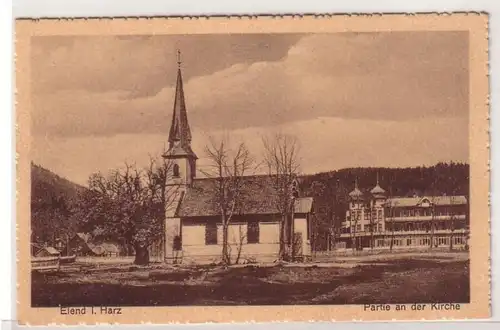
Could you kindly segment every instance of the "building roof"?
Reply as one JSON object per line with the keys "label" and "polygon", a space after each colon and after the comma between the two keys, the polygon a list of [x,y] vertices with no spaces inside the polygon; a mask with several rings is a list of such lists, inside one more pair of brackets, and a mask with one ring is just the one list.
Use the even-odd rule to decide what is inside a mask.
{"label": "building roof", "polygon": [[89,241],[90,237],[90,235],[86,233],[77,233],[76,236],[77,236],[85,242],[87,243]]}
{"label": "building roof", "polygon": [[375,187],[370,190],[370,193],[374,195],[382,195],[386,193],[384,189],[379,186],[381,185],[377,184]]}
{"label": "building roof", "polygon": [[425,202],[436,205],[440,206],[447,205],[463,205],[467,204],[467,198],[464,196],[426,196],[422,197],[399,197],[389,198],[386,202],[386,206],[399,207],[407,207],[418,206]]}
{"label": "building roof", "polygon": [[48,246],[50,247],[45,247],[39,251],[38,252],[38,253],[43,250],[44,250],[48,253],[52,255],[57,255],[61,253],[56,249],[53,247]]}
{"label": "building roof", "polygon": [[[270,178],[266,176],[245,176],[242,194],[244,201],[239,214],[279,214],[275,202],[277,195],[274,189]],[[213,192],[216,183],[215,179],[195,179],[192,185],[187,190],[183,198],[177,211],[177,216],[184,217],[207,216],[215,216],[220,214]],[[312,211],[313,197],[306,197],[304,198],[297,198],[295,204],[295,213],[308,213]]]}
{"label": "building roof", "polygon": [[362,192],[356,187],[354,190],[349,193],[349,196],[353,198],[363,198],[364,196],[363,192]]}
{"label": "building roof", "polygon": [[164,156],[168,157],[189,156],[197,158],[190,146],[192,137],[188,121],[183,87],[182,74],[180,66],[177,73],[177,78],[175,95],[174,106],[171,125],[168,140],[170,144],[168,152]]}
{"label": "building roof", "polygon": [[350,197],[354,199],[360,199],[364,198],[364,193],[358,188],[358,184],[356,179],[355,184],[354,190],[349,193],[349,195]]}

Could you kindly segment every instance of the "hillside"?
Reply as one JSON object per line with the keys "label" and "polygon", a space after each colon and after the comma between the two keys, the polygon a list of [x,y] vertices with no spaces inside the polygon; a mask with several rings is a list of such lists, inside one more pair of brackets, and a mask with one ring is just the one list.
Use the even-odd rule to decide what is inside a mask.
{"label": "hillside", "polygon": [[75,232],[76,224],[71,222],[70,217],[71,208],[77,199],[79,193],[85,190],[85,188],[59,176],[52,172],[38,165],[31,163],[31,213],[32,235],[32,242],[37,242],[42,243],[46,242],[53,244],[56,237]]}

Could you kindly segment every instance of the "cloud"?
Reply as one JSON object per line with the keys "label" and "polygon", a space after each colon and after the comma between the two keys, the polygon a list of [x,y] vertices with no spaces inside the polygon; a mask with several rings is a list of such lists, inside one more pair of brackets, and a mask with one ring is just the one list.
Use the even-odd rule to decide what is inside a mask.
{"label": "cloud", "polygon": [[279,131],[296,135],[302,147],[302,170],[307,173],[357,166],[403,166],[428,165],[440,161],[468,161],[468,35],[459,32],[397,32],[391,33],[353,33],[293,36],[288,39],[282,36],[197,36],[193,39],[185,36],[165,37],[101,38],[51,39],[35,41],[32,125],[32,160],[83,185],[90,173],[115,168],[127,161],[146,166],[149,153],[160,153],[166,142],[172,113],[175,75],[174,50],[178,43],[183,43],[184,55],[183,73],[189,120],[193,134],[193,148],[200,158],[199,167],[206,166],[203,149],[207,136],[230,135],[233,139],[245,141],[258,158],[261,154],[261,136]]}
{"label": "cloud", "polygon": [[[192,130],[236,129],[248,127],[276,126],[283,123],[320,117],[328,117],[401,121],[428,118],[466,117],[468,112],[467,34],[457,32],[396,32],[382,33],[305,35],[288,49],[286,54],[275,54],[273,59],[283,56],[280,60],[259,60],[257,48],[248,54],[237,50],[237,39],[218,39],[217,44],[230,44],[230,49],[237,53],[230,61],[211,63],[209,57],[199,56],[186,64],[184,71],[186,97]],[[58,84],[51,93],[34,93],[34,133],[64,136],[130,134],[160,134],[168,131],[173,100],[173,85],[155,82],[155,70],[165,65],[161,52],[171,52],[155,37],[122,41],[117,44],[99,39],[73,42],[72,46],[61,44],[52,55],[56,64],[69,57],[72,67],[54,65],[53,70],[73,72],[59,77]],[[202,69],[191,71],[197,62],[205,63],[201,68],[222,68],[205,75],[197,75]],[[74,49],[82,49],[74,43],[93,45],[88,52],[75,54]],[[79,61],[83,63],[76,71],[74,67]],[[86,55],[96,61],[84,61]],[[191,55],[196,49],[187,48]],[[205,41],[205,49],[211,49]]]}
{"label": "cloud", "polygon": [[186,69],[185,78],[208,75],[237,63],[249,63],[262,60],[276,61],[285,56],[290,46],[301,37],[295,34],[279,35],[267,34],[221,35],[181,35],[127,36],[45,36],[32,38],[32,80],[35,93],[49,93],[62,90],[85,90],[91,93],[97,93],[120,90],[129,92],[132,97],[153,96],[163,88],[174,85],[177,66],[177,49],[182,50],[182,62]]}

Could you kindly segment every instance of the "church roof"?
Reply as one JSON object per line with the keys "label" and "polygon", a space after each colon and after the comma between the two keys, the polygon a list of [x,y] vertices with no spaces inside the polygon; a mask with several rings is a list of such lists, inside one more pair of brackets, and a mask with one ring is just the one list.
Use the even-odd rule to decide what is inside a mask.
{"label": "church roof", "polygon": [[197,159],[196,155],[189,145],[184,146],[184,147],[180,145],[174,145],[163,155],[166,157],[172,157],[172,158],[184,156],[189,156],[193,157]]}
{"label": "church roof", "polygon": [[169,142],[179,141],[184,142],[191,141],[191,135],[190,128],[188,123],[186,106],[185,101],[181,69],[179,67],[177,74],[176,90],[175,95],[174,108],[171,126],[169,134]]}
{"label": "church roof", "polygon": [[170,145],[168,151],[164,156],[176,157],[181,156],[191,156],[197,158],[191,147],[191,138],[192,140],[191,132],[188,121],[183,85],[182,74],[180,67],[180,61],[178,66],[176,88],[172,120],[168,140]]}
{"label": "church roof", "polygon": [[[239,214],[280,214],[275,204],[276,193],[274,189],[270,178],[266,176],[244,176],[245,183],[242,193],[244,200],[243,206]],[[215,179],[195,179],[192,184],[187,190],[177,212],[177,216],[184,217],[209,216],[215,216],[220,214],[213,192],[216,183]],[[301,198],[297,198],[295,204],[295,213],[312,213],[313,197],[305,197]]]}

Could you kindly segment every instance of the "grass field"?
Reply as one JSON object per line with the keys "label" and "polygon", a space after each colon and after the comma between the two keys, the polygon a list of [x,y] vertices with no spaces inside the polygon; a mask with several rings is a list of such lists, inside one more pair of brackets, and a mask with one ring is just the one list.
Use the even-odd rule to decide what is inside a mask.
{"label": "grass field", "polygon": [[397,258],[361,259],[356,260],[348,259],[326,264],[282,265],[225,267],[213,266],[172,267],[157,264],[146,267],[138,267],[130,265],[77,265],[63,269],[56,273],[32,273],[32,307],[79,306],[155,306],[190,305],[279,305],[302,304],[357,304],[380,303],[444,303],[448,302],[469,303],[469,262],[467,257],[447,256],[423,256],[410,258],[403,256]]}

